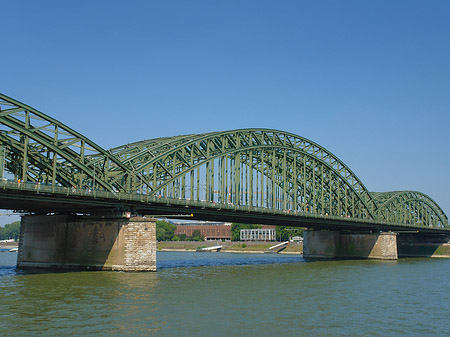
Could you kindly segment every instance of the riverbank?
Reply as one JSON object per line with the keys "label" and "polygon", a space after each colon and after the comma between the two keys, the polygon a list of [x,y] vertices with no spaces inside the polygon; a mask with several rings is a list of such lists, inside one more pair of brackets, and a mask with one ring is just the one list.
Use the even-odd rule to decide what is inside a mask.
{"label": "riverbank", "polygon": [[18,242],[1,242],[0,245],[0,249],[7,249],[18,248]]}
{"label": "riverbank", "polygon": [[[219,245],[223,246],[221,252],[250,253],[264,253],[272,246],[278,243],[276,242],[231,242],[209,241],[164,241],[160,242],[157,242],[157,251],[195,251],[200,248],[210,247]],[[303,254],[303,243],[294,243],[289,243],[287,247],[279,253],[286,254]],[[0,249],[9,249],[18,247],[18,242],[9,242],[5,243],[0,243]]]}
{"label": "riverbank", "polygon": [[[219,245],[224,247],[220,250],[223,252],[244,253],[263,253],[269,250],[269,247],[274,246],[278,242],[232,242],[210,241],[164,241],[160,242],[157,242],[157,251],[196,251],[197,249],[215,246]],[[279,253],[283,254],[303,254],[303,243],[289,243],[285,249]]]}

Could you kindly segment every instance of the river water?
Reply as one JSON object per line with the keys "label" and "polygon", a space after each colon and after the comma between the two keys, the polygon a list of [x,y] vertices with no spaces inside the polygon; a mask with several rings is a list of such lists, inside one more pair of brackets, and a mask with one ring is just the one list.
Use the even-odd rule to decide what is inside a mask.
{"label": "river water", "polygon": [[450,336],[450,259],[401,259],[397,261],[373,261],[369,260],[305,262],[300,256],[286,255],[178,252],[157,252],[158,273],[87,272],[24,272],[15,270],[16,253],[0,252],[0,335],[15,336],[70,336],[74,335],[97,336],[274,336]]}

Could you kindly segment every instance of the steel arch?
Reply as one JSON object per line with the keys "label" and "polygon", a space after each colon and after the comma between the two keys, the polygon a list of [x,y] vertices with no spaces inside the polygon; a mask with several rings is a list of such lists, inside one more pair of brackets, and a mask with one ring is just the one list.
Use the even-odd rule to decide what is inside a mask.
{"label": "steel arch", "polygon": [[[200,196],[193,195],[194,186],[193,181],[202,182],[207,185],[204,200],[212,202],[224,202],[225,198],[214,197],[214,172],[205,173],[227,161],[232,168],[237,162],[240,169],[255,171],[247,180],[251,182],[253,176],[258,172],[268,178],[273,186],[270,190],[283,189],[279,192],[283,204],[276,207],[274,197],[270,203],[266,200],[266,207],[288,209],[286,202],[286,195],[291,194],[291,204],[293,210],[310,211],[314,209],[316,213],[368,218],[373,220],[376,206],[367,190],[358,178],[346,165],[330,152],[310,140],[290,133],[268,129],[241,129],[204,134],[155,139],[126,145],[108,150],[139,172],[141,178],[135,184],[133,189],[144,191],[151,195],[186,195],[186,189],[192,190],[188,198],[201,200]],[[244,202],[234,196],[230,201],[242,205],[255,206],[250,197]],[[163,192],[163,188],[175,190],[171,184],[181,186],[177,193],[167,191]],[[304,193],[293,198],[294,190]],[[232,185],[229,189],[234,193],[239,189]],[[222,182],[216,181],[216,186],[221,186]],[[250,193],[250,189],[240,192]],[[191,186],[185,185],[188,180]],[[264,206],[261,201],[258,206]],[[294,176],[301,177],[293,180]],[[215,174],[220,175],[220,171]]]}
{"label": "steel arch", "polygon": [[[29,106],[0,93],[0,137],[4,155],[4,165],[15,177],[23,182],[30,181],[56,185],[92,188],[110,190],[127,191],[125,181],[132,174],[131,170],[97,144],[60,122]],[[91,159],[101,156],[102,160],[98,162]],[[120,176],[122,180],[118,180],[116,176]]]}
{"label": "steel arch", "polygon": [[446,215],[439,205],[431,198],[427,195],[423,193],[415,191],[395,191],[391,192],[373,192],[371,193],[379,206],[378,209],[378,217],[383,213],[387,221],[391,222],[415,224],[424,226],[439,227],[448,227],[448,219]]}

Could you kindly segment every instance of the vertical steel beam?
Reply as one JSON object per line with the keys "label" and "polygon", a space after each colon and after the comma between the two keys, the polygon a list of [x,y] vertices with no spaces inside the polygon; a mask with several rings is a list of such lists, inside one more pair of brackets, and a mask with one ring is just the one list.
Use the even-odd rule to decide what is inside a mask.
{"label": "vertical steel beam", "polygon": [[325,189],[324,184],[324,166],[322,163],[321,168],[321,215],[324,215],[325,213],[325,203],[324,194]]}
{"label": "vertical steel beam", "polygon": [[[275,147],[273,151],[272,164],[272,194],[271,192],[272,198],[272,209],[275,209],[276,207],[276,196],[275,186],[276,175],[275,177],[276,171],[275,169],[276,165],[275,161],[276,157],[276,152]],[[274,141],[275,139],[275,133],[274,135]]]}
{"label": "vertical steel beam", "polygon": [[264,167],[265,163],[264,158],[264,149],[261,149],[260,171],[261,177],[260,186],[261,186],[260,190],[261,194],[261,207],[264,207]]}
{"label": "vertical steel beam", "polygon": [[[355,191],[352,191],[352,211],[351,215],[352,217],[356,217],[357,216],[355,210]],[[352,186],[354,186],[354,179],[352,175]]]}
{"label": "vertical steel beam", "polygon": [[194,145],[191,145],[190,152],[190,193],[190,200],[194,200],[194,178],[195,180],[194,174],[195,176],[193,165],[194,167]]}
{"label": "vertical steel beam", "polygon": [[155,163],[157,162],[153,163],[153,175],[152,179],[153,178],[152,186],[153,192],[154,190],[156,194],[157,188],[157,163]]}
{"label": "vertical steel beam", "polygon": [[[227,203],[230,203],[231,201],[231,189],[229,186],[229,168],[231,164],[230,161],[230,157],[229,159],[228,154],[225,158],[225,179],[226,199]],[[230,181],[231,183],[231,180]]]}
{"label": "vertical steel beam", "polygon": [[312,163],[312,205],[311,207],[312,213],[316,213],[317,211],[317,204],[316,206],[317,201],[316,192],[317,194],[316,188],[315,179],[315,173],[316,169],[315,165],[315,161],[313,158]]}
{"label": "vertical steel beam", "polygon": [[307,211],[306,191],[306,180],[307,182],[306,173],[306,156],[303,156],[303,178],[302,176],[303,182],[303,194],[302,207],[302,211],[305,212]]}
{"label": "vertical steel beam", "polygon": [[342,214],[342,202],[341,197],[342,199],[341,190],[341,182],[339,177],[336,178],[337,182],[337,193],[338,209],[338,214],[336,215],[341,216]]}
{"label": "vertical steel beam", "polygon": [[0,146],[0,177],[3,181],[5,172],[6,158],[6,149],[4,146]]}
{"label": "vertical steel beam", "polygon": [[[284,149],[283,152],[283,158],[282,177],[283,181],[282,188],[282,209],[285,210],[287,209],[287,187],[288,189],[287,174],[287,150]],[[284,139],[284,144],[286,141],[286,139]]]}
{"label": "vertical steel beam", "polygon": [[211,166],[210,155],[210,142],[211,141],[207,140],[207,144],[206,161],[206,198],[204,198],[208,201],[211,201],[211,180],[210,182],[211,171],[210,164]]}
{"label": "vertical steel beam", "polygon": [[211,162],[211,176],[210,180],[211,184],[211,200],[209,201],[215,201],[215,190],[214,192],[215,184],[214,168],[215,164],[214,166],[215,159],[212,159]]}
{"label": "vertical steel beam", "polygon": [[249,160],[250,166],[248,179],[249,181],[248,194],[249,192],[249,206],[253,207],[253,176],[254,172],[253,167],[253,152],[254,151],[250,150]]}
{"label": "vertical steel beam", "polygon": [[[56,152],[53,152],[53,156],[52,175],[52,182],[53,190],[56,183],[56,170],[57,156]],[[55,125],[54,136],[54,145],[57,146],[58,146],[58,125]]]}
{"label": "vertical steel beam", "polygon": [[329,214],[330,216],[333,215],[333,186],[332,173],[330,169],[329,174]]}
{"label": "vertical steel beam", "polygon": [[[22,167],[22,181],[25,182],[27,181],[28,158],[28,154],[29,136],[25,134],[24,142],[23,146],[24,146],[23,158]],[[28,131],[30,127],[30,115],[29,111],[25,111],[25,127]]]}
{"label": "vertical steel beam", "polygon": [[344,191],[344,215],[347,216],[348,216],[348,198],[347,187],[345,183],[345,181],[343,185]]}
{"label": "vertical steel beam", "polygon": [[294,153],[293,156],[294,156],[293,165],[293,181],[294,185],[293,190],[293,210],[297,211],[298,190],[298,181],[297,162],[297,153]]}
{"label": "vertical steel beam", "polygon": [[234,172],[235,180],[235,185],[234,189],[235,195],[235,203],[236,205],[240,205],[240,152],[236,152],[238,153],[235,156]]}
{"label": "vertical steel beam", "polygon": [[196,200],[199,201],[200,199],[200,166],[197,166],[197,170],[196,183],[196,189],[197,187],[196,194]]}

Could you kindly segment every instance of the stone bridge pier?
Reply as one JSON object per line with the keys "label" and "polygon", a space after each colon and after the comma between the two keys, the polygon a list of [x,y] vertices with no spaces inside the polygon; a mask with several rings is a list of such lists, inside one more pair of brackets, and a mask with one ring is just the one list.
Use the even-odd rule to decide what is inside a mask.
{"label": "stone bridge pier", "polygon": [[156,271],[156,230],[155,219],[140,217],[105,217],[66,215],[28,215],[22,217],[21,222],[19,247],[17,263],[17,268],[44,268],[127,271]]}
{"label": "stone bridge pier", "polygon": [[304,239],[303,256],[306,258],[329,259],[347,259],[364,258],[373,259],[394,260],[398,259],[397,242],[397,234],[390,232],[375,233],[359,234],[345,233],[335,230],[336,231],[327,230],[323,231],[315,230],[306,230],[304,233]]}
{"label": "stone bridge pier", "polygon": [[450,249],[449,236],[436,234],[425,234],[413,231],[396,233],[392,232],[368,233],[348,233],[335,230],[306,230],[304,233],[304,257],[315,259],[349,259],[360,258],[390,260],[394,260],[400,257],[437,257],[450,258]]}

